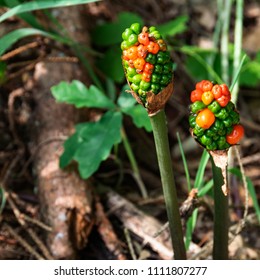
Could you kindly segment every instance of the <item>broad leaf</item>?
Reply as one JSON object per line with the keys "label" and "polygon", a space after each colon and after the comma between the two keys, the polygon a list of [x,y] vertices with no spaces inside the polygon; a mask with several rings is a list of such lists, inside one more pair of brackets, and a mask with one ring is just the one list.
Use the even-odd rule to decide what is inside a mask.
{"label": "broad leaf", "polygon": [[136,105],[137,102],[129,92],[126,92],[126,90],[129,90],[129,86],[127,85],[125,86],[124,86],[120,95],[118,99],[117,103],[121,109],[122,112],[130,116],[137,127],[146,129],[146,131],[151,132],[152,130],[151,124],[147,112],[144,107],[138,104]]}
{"label": "broad leaf", "polygon": [[112,23],[106,23],[99,26],[93,31],[92,35],[92,39],[95,44],[101,46],[109,46],[115,44],[119,44],[122,40],[121,34],[122,34],[125,29],[126,28],[130,26],[133,22],[137,22],[143,25],[143,21],[140,16],[137,15],[133,13],[127,12],[123,12],[118,15],[118,19],[114,22]]}
{"label": "broad leaf", "polygon": [[64,144],[64,152],[60,159],[60,165],[62,169],[69,164],[73,160],[77,161],[79,166],[79,170],[81,177],[85,179],[91,176],[98,168],[101,162],[106,159],[109,155],[113,146],[121,141],[121,136],[120,132],[122,124],[122,114],[119,112],[115,112],[109,111],[97,122],[93,122],[83,123],[76,126],[76,131]]}
{"label": "broad leaf", "polygon": [[136,103],[136,101],[132,95],[128,92],[125,91],[130,90],[130,88],[128,84],[126,84],[122,89],[122,90],[119,97],[117,101],[117,103],[122,109],[125,108],[133,107]]}
{"label": "broad leaf", "polygon": [[78,108],[85,107],[89,107],[109,109],[113,109],[115,106],[113,102],[100,90],[95,86],[93,85],[88,88],[80,81],[75,80],[70,83],[63,81],[57,85],[56,85],[51,88],[51,92],[58,102],[63,102],[74,105]]}
{"label": "broad leaf", "polygon": [[54,39],[63,43],[70,43],[69,41],[59,36],[48,32],[42,31],[38,29],[32,28],[22,28],[13,31],[0,38],[0,55],[1,55],[15,43],[19,40],[25,37],[35,35],[40,35],[48,37]]}
{"label": "broad leaf", "polygon": [[94,124],[93,123],[81,130],[80,135],[83,139],[82,143],[78,147],[76,152],[73,158],[79,163],[79,170],[81,177],[86,179],[92,175],[98,168],[101,162],[106,159],[109,155],[113,146],[121,141],[121,136],[120,132],[122,124],[122,114],[119,112],[115,112],[109,111],[102,117],[100,121]]}
{"label": "broad leaf", "polygon": [[113,46],[107,50],[104,54],[104,55],[97,63],[98,68],[102,70],[106,75],[114,81],[117,82],[121,83],[124,79],[124,74],[121,57],[122,53],[120,48],[117,46]]}
{"label": "broad leaf", "polygon": [[152,130],[151,124],[149,119],[148,114],[144,107],[138,104],[133,107],[123,108],[122,111],[123,112],[128,115],[131,116],[132,119],[134,124],[139,128],[146,128],[144,129],[148,132],[151,132]]}
{"label": "broad leaf", "polygon": [[24,3],[17,6],[11,9],[5,13],[1,16],[0,17],[0,22],[1,22],[15,15],[21,14],[22,13],[29,12],[37,10],[45,9],[71,6],[76,5],[89,3],[99,1],[97,0],[73,0],[75,1],[69,0],[60,0],[58,1],[49,0],[45,1],[33,1]]}
{"label": "broad leaf", "polygon": [[260,85],[260,62],[257,60],[253,60],[244,65],[242,68],[240,76],[240,84],[246,86],[253,87],[258,85],[259,83]]}
{"label": "broad leaf", "polygon": [[186,16],[181,16],[177,18],[164,24],[159,25],[158,27],[158,31],[160,32],[163,37],[169,36],[173,36],[180,33],[184,32],[187,28],[186,24],[188,20],[188,17]]}

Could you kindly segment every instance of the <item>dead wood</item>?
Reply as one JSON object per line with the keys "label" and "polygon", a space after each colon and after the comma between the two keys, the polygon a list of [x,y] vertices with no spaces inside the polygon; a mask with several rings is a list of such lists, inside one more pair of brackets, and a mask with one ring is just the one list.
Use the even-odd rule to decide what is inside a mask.
{"label": "dead wood", "polygon": [[162,229],[163,225],[156,219],[146,214],[140,210],[136,208],[133,204],[114,192],[110,191],[107,194],[107,203],[109,208],[114,215],[122,222],[125,227],[135,234],[143,239],[144,243],[148,243],[155,252],[157,252],[162,259],[173,259],[173,253],[170,240],[169,230],[167,229],[162,232],[158,237],[153,237]]}
{"label": "dead wood", "polygon": [[[34,101],[36,106],[33,117],[33,122],[31,126],[32,151],[34,155],[34,167],[36,176],[38,181],[38,190],[41,212],[45,221],[53,229],[48,235],[48,245],[53,256],[57,259],[71,259],[76,257],[77,249],[81,249],[86,245],[88,236],[93,226],[92,207],[92,195],[91,188],[88,183],[80,178],[76,171],[67,172],[59,168],[59,157],[62,152],[62,146],[64,137],[69,136],[73,131],[77,113],[73,106],[56,103],[50,92],[50,87],[63,80],[70,81],[73,79],[82,79],[82,72],[78,64],[67,62],[54,63],[50,62],[41,62],[36,64],[33,80],[33,86],[32,88]],[[81,41],[87,44],[88,40],[87,33],[81,19],[82,7],[75,6],[58,11],[61,23],[66,23],[65,27],[68,32],[74,35],[74,39],[77,40],[80,34]],[[57,55],[55,52],[49,55]],[[66,28],[68,24],[71,28]]]}
{"label": "dead wood", "polygon": [[101,237],[109,251],[114,255],[116,259],[121,260],[125,260],[126,258],[125,254],[123,252],[121,244],[114,230],[112,225],[107,217],[105,213],[102,205],[100,202],[98,197],[96,197],[96,204],[95,202],[96,208],[96,217],[97,215],[96,221],[98,229],[98,231]]}

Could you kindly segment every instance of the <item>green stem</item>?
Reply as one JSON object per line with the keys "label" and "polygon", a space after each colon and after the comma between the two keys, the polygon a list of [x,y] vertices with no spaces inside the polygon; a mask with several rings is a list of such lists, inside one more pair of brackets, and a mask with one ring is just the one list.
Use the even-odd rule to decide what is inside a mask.
{"label": "green stem", "polygon": [[[235,23],[234,40],[234,52],[233,71],[233,80],[234,80],[237,70],[239,67],[241,59],[242,42],[243,28],[243,9],[244,1],[242,0],[236,0],[236,19]],[[232,91],[232,101],[235,105],[237,101],[238,92],[239,88],[239,78],[237,82],[236,82]]]}
{"label": "green stem", "polygon": [[229,226],[228,203],[228,196],[224,195],[221,188],[224,182],[222,173],[220,168],[216,166],[212,157],[211,158],[214,185],[214,232],[213,255],[213,259],[218,260],[228,260],[228,231]]}
{"label": "green stem", "polygon": [[222,13],[223,24],[222,28],[221,41],[221,64],[222,78],[225,83],[229,84],[229,32],[230,16],[231,12],[232,0],[225,0],[224,6],[224,10]]}
{"label": "green stem", "polygon": [[150,117],[151,122],[153,130],[154,137],[156,149],[160,172],[161,177],[164,196],[166,207],[169,223],[172,242],[173,247],[174,251],[174,258],[179,260],[186,259],[186,255],[183,237],[182,227],[178,205],[177,196],[173,173],[168,139],[168,135],[166,123],[166,118],[164,109],[155,115]]}
{"label": "green stem", "polygon": [[148,197],[147,191],[141,177],[137,163],[131,147],[126,134],[123,128],[121,130],[121,134],[124,147],[130,162],[133,173],[133,175],[140,189],[141,194],[144,199],[147,199]]}
{"label": "green stem", "polygon": [[[215,27],[215,29],[213,35],[213,49],[217,49],[218,48],[220,36],[222,24],[222,20],[223,20],[221,15],[223,10],[223,0],[217,0],[217,8],[218,14],[217,21]],[[213,68],[214,63],[216,56],[217,53],[214,50],[210,56],[208,60],[208,64]],[[209,78],[211,78],[210,75],[209,73]]]}

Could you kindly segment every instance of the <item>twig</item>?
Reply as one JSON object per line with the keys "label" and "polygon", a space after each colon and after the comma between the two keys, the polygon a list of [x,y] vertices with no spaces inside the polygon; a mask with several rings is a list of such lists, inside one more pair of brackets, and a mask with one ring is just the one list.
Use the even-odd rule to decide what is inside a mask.
{"label": "twig", "polygon": [[5,195],[7,200],[13,211],[19,223],[29,234],[34,241],[39,247],[44,255],[47,259],[53,259],[49,251],[42,241],[41,241],[32,229],[28,228],[28,226],[24,218],[24,216],[17,207],[13,201],[11,197],[8,192],[5,191]]}
{"label": "twig", "polygon": [[137,259],[133,246],[130,234],[129,235],[129,230],[126,228],[124,228],[124,234],[126,238],[127,243],[129,250],[131,256],[133,260],[137,260]]}
{"label": "twig", "polygon": [[29,243],[28,245],[28,242],[17,234],[9,225],[5,224],[6,229],[10,232],[10,233],[22,246],[23,247],[31,254],[36,257],[36,259],[40,260],[44,260],[44,257],[37,252],[35,250]]}
{"label": "twig", "polygon": [[237,233],[235,234],[238,234],[243,228],[245,226],[246,218],[248,214],[248,207],[249,197],[248,186],[245,174],[245,172],[241,159],[238,148],[236,145],[235,148],[236,155],[239,165],[242,177],[243,184],[245,191],[245,206],[243,217],[240,221],[239,225],[236,231]]}
{"label": "twig", "polygon": [[35,42],[32,42],[17,48],[5,54],[0,57],[0,61],[5,61],[19,54],[28,50],[29,49],[38,47],[40,44],[41,43],[37,41],[33,41]]}
{"label": "twig", "polygon": [[15,99],[24,95],[24,89],[20,88],[17,89],[11,92],[8,98],[8,118],[10,126],[10,129],[12,133],[14,140],[18,146],[19,145],[24,151],[24,144],[20,139],[18,135],[15,127],[14,116],[14,105]]}

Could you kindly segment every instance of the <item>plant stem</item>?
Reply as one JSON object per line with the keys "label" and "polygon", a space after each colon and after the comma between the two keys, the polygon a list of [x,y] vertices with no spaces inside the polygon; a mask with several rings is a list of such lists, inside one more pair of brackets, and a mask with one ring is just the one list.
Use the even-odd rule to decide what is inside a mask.
{"label": "plant stem", "polygon": [[167,130],[165,112],[164,113],[164,109],[155,115],[150,117],[151,122],[153,130],[154,137],[156,149],[160,172],[162,183],[163,191],[166,207],[169,223],[172,242],[173,247],[174,251],[174,258],[179,260],[186,259],[186,255],[183,237],[182,227],[178,205],[176,188],[175,185],[172,167],[172,163],[170,153]]}
{"label": "plant stem", "polygon": [[[244,1],[242,0],[236,0],[236,18],[235,22],[234,41],[234,52],[233,71],[233,79],[234,79],[236,72],[239,67],[241,59],[242,42],[243,28],[243,9]],[[235,105],[237,101],[238,92],[239,88],[239,79],[235,84],[233,89],[232,92],[232,101]]]}
{"label": "plant stem", "polygon": [[212,170],[213,174],[214,188],[213,186],[214,192],[214,232],[213,255],[213,259],[218,260],[228,260],[228,230],[229,226],[228,203],[228,197],[223,194],[221,187],[224,181],[222,173],[220,168],[216,166],[211,155]]}
{"label": "plant stem", "polygon": [[225,83],[229,84],[229,30],[230,18],[231,12],[232,0],[225,0],[224,7],[224,11],[222,12],[222,16],[223,22],[222,20],[223,27],[222,25],[221,44],[221,64],[222,78]]}
{"label": "plant stem", "polygon": [[130,162],[133,173],[133,175],[140,189],[141,194],[144,199],[147,199],[148,197],[147,191],[141,177],[137,163],[131,147],[126,134],[123,128],[121,130],[121,134],[124,147]]}

